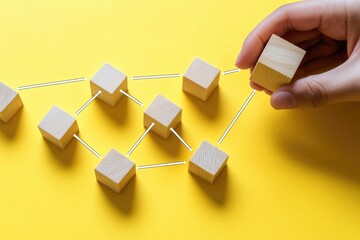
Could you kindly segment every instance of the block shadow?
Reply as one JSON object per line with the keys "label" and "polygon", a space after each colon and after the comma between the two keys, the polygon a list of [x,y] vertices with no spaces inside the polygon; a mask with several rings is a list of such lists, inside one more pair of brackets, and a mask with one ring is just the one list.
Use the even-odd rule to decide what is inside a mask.
{"label": "block shadow", "polygon": [[[360,103],[349,103],[330,106],[320,109],[293,111],[289,112],[290,126],[296,129],[296,134],[287,134],[285,130],[280,130],[279,144],[288,154],[294,160],[323,172],[352,181],[358,184],[360,184],[360,117]],[[283,126],[289,126],[289,123],[284,123]]]}
{"label": "block shadow", "polygon": [[5,122],[0,121],[0,130],[5,136],[8,140],[13,140],[17,136],[22,114],[23,114],[23,108],[25,107],[22,107],[14,116],[8,123],[3,123]]}
{"label": "block shadow", "polygon": [[64,150],[58,147],[52,143],[44,139],[42,140],[44,140],[47,147],[51,153],[57,161],[56,162],[60,164],[62,166],[67,168],[72,166],[74,163],[75,153],[80,143],[76,142],[76,141],[74,138]]}
{"label": "block shadow", "polygon": [[[122,96],[121,98],[114,107],[111,106],[99,99],[95,99],[97,100],[93,103],[101,107],[98,108],[105,113],[101,116],[107,117],[119,124],[124,124],[126,121],[126,115],[128,114],[128,110],[129,110],[128,104],[133,104],[128,102],[132,100],[129,100],[126,96]],[[135,104],[137,103],[132,103]]]}
{"label": "block shadow", "polygon": [[184,93],[190,101],[197,109],[199,111],[204,115],[210,119],[215,119],[217,116],[219,106],[220,92],[220,86],[218,86],[214,91],[207,101],[205,102],[197,98],[192,95],[185,92]]}
{"label": "block shadow", "polygon": [[227,185],[228,177],[228,169],[226,165],[225,167],[220,174],[213,184],[211,184],[198,177],[191,173],[189,174],[191,175],[193,179],[203,192],[205,192],[213,202],[215,202],[217,205],[222,206],[226,204],[228,187]]}
{"label": "block shadow", "polygon": [[[149,139],[150,137],[153,143],[154,142],[163,149],[170,155],[174,157],[178,155],[179,154],[181,149],[179,148],[183,147],[186,148],[174,134],[172,132],[168,139],[164,139],[156,134],[150,131],[148,135]],[[182,129],[181,122],[174,130],[182,137]],[[186,141],[187,141],[187,139],[183,139]]]}
{"label": "block shadow", "polygon": [[98,183],[103,193],[110,202],[117,210],[123,214],[128,215],[129,215],[133,212],[133,208],[135,195],[136,175],[124,188],[119,194],[113,191],[104,185],[100,183]]}

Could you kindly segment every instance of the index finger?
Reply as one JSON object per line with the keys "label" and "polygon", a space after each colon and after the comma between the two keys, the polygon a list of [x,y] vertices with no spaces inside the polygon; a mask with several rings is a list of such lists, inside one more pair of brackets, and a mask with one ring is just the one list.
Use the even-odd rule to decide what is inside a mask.
{"label": "index finger", "polygon": [[236,66],[241,69],[246,69],[254,66],[262,51],[272,34],[282,36],[287,32],[291,30],[304,31],[311,30],[320,27],[322,19],[325,13],[320,3],[322,1],[303,1],[282,6],[267,17],[250,33],[244,42],[243,47],[236,61]]}

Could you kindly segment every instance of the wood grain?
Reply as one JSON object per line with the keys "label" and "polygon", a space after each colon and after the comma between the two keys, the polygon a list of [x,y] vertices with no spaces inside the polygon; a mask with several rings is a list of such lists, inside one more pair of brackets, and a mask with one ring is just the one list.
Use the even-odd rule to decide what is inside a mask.
{"label": "wood grain", "polygon": [[283,39],[273,34],[268,42],[259,59],[252,73],[250,80],[267,89],[273,92],[282,86],[290,83],[296,72],[306,52],[302,49]]}
{"label": "wood grain", "polygon": [[38,126],[39,129],[43,137],[47,140],[51,142],[62,149],[66,148],[66,146],[70,143],[73,138],[73,134],[77,133],[79,130],[77,122],[75,118],[69,114],[62,110],[56,106],[53,106],[51,109],[41,121]]}
{"label": "wood grain", "polygon": [[105,63],[92,78],[90,81],[91,92],[94,97],[99,91],[103,92],[97,97],[111,106],[115,106],[119,99],[124,95],[120,93],[120,89],[126,92],[128,88],[127,83],[127,76],[123,73],[108,63]]}
{"label": "wood grain", "polygon": [[130,180],[135,176],[136,172],[136,164],[118,152],[116,150],[112,149],[97,166],[95,169],[95,173],[97,181],[101,183],[118,193],[120,193]]}
{"label": "wood grain", "polygon": [[196,151],[191,158],[189,162],[189,166],[188,171],[203,179],[208,182],[212,184],[225,166],[226,166],[229,155],[219,149],[208,142],[207,141],[203,141],[200,146]]}
{"label": "wood grain", "polygon": [[217,87],[219,82],[220,70],[213,66],[198,58],[195,58],[190,66],[187,70],[183,77],[183,83],[182,87],[183,91],[188,93],[198,98],[203,101],[206,101],[211,95]]}
{"label": "wood grain", "polygon": [[6,123],[10,121],[23,105],[22,101],[18,93],[16,92],[12,89],[1,82],[0,83],[0,120]]}
{"label": "wood grain", "polygon": [[167,139],[171,133],[170,128],[175,128],[181,121],[182,109],[164,97],[160,95],[158,95],[149,106],[144,113],[144,125],[147,129],[152,123],[155,123],[154,127],[151,130],[163,138]]}

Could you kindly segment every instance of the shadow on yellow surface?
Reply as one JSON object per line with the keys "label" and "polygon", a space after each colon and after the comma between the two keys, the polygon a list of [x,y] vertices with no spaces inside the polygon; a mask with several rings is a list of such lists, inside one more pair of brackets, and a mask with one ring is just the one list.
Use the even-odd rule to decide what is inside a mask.
{"label": "shadow on yellow surface", "polygon": [[70,167],[72,166],[74,162],[74,158],[76,150],[78,147],[79,143],[74,139],[70,142],[68,146],[63,150],[56,146],[52,143],[44,139],[43,140],[47,146],[46,146],[49,151],[52,155],[54,160],[55,158],[59,164],[64,167]]}
{"label": "shadow on yellow surface", "polygon": [[[168,139],[164,139],[152,132],[151,131],[148,135],[149,138],[151,138],[151,141],[156,143],[156,145],[160,146],[162,150],[163,150],[169,155],[173,158],[179,157],[180,153],[181,147],[183,147],[182,143],[178,140],[174,134],[172,132]],[[182,129],[181,122],[175,129],[176,132],[181,136],[182,136]]]}
{"label": "shadow on yellow surface", "polygon": [[95,104],[101,107],[98,108],[104,113],[100,115],[104,117],[104,118],[108,118],[117,123],[118,124],[125,124],[127,119],[126,117],[129,113],[129,109],[128,105],[131,100],[124,96],[123,96],[115,106],[113,107],[102,101],[98,99],[96,99]]}
{"label": "shadow on yellow surface", "polygon": [[118,194],[116,193],[102,184],[98,183],[99,186],[106,197],[118,211],[122,212],[121,213],[130,215],[132,213],[135,194],[136,176],[125,186],[125,188]]}
{"label": "shadow on yellow surface", "polygon": [[227,187],[228,173],[228,169],[229,168],[225,167],[220,174],[213,184],[210,184],[202,179],[190,173],[193,179],[202,191],[206,193],[210,199],[218,205],[221,206],[226,204],[227,194]]}
{"label": "shadow on yellow surface", "polygon": [[333,175],[353,181],[360,185],[360,123],[360,104],[356,103],[344,104],[335,105],[318,109],[294,111],[289,112],[287,121],[291,121],[283,125],[294,129],[282,129],[278,131],[279,137],[273,139],[278,139],[291,160],[297,161],[308,166]]}
{"label": "shadow on yellow surface", "polygon": [[197,111],[199,111],[205,115],[205,116],[211,120],[215,120],[218,114],[218,109],[220,98],[220,87],[217,87],[208,100],[205,102],[189,94],[184,92],[184,93],[188,99],[188,100],[192,103],[190,104],[195,106]]}
{"label": "shadow on yellow surface", "polygon": [[18,128],[20,124],[22,112],[23,112],[23,108],[21,108],[16,114],[8,123],[2,123],[4,122],[0,121],[0,132],[3,133],[8,140],[12,140],[13,139],[17,136],[18,132]]}

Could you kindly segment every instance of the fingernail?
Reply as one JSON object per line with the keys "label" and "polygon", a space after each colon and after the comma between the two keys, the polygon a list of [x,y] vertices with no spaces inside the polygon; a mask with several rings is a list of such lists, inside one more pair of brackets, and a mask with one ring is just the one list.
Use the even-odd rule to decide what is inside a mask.
{"label": "fingernail", "polygon": [[295,96],[292,92],[286,91],[281,91],[273,94],[271,98],[271,102],[272,106],[276,109],[290,109],[298,107],[298,103]]}

